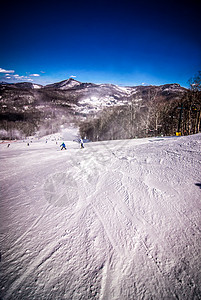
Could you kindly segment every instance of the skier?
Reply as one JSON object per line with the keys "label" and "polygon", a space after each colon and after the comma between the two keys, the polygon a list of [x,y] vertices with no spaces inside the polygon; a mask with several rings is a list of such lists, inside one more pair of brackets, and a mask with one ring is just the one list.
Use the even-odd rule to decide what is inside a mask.
{"label": "skier", "polygon": [[84,146],[83,139],[81,137],[80,142],[81,149],[85,147]]}
{"label": "skier", "polygon": [[64,142],[60,145],[62,151],[64,148],[66,151],[66,146]]}

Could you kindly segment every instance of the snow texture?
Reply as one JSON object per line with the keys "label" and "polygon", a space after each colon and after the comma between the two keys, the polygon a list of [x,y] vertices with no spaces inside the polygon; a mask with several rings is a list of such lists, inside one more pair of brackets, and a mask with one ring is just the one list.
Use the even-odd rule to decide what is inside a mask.
{"label": "snow texture", "polygon": [[45,139],[29,141],[11,143],[9,148],[5,142],[0,144],[1,169],[0,174],[1,189],[0,218],[1,259],[0,298],[4,300],[9,299],[94,299],[105,300],[152,299],[201,299],[200,282],[201,259],[200,254],[201,215],[200,210],[201,189],[200,162],[201,134],[185,137],[155,138],[87,143],[82,150],[77,142],[66,141],[67,150],[60,150],[61,141],[56,142],[52,137],[46,143]]}
{"label": "snow texture", "polygon": [[40,89],[41,87],[41,85],[33,84],[33,88],[36,89]]}

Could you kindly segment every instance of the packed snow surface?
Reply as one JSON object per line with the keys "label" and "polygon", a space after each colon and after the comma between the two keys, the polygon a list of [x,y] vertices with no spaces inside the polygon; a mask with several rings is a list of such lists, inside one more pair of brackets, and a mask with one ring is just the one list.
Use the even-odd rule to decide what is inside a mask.
{"label": "packed snow surface", "polygon": [[84,149],[80,149],[80,144],[71,141],[66,142],[67,150],[60,150],[59,146],[63,140],[57,141],[53,139],[29,142],[14,142],[8,148],[6,143],[0,144],[1,168],[0,172],[1,192],[0,214],[1,262],[0,299],[84,299],[116,300],[141,299],[201,299],[200,282],[201,259],[200,254],[201,216],[200,211],[201,189],[200,163],[201,134],[191,136],[174,138],[157,138],[86,143]]}

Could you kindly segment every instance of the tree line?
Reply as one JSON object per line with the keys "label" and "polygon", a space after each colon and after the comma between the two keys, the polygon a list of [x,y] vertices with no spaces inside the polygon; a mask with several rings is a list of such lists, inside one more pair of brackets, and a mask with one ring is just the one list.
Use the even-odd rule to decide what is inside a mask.
{"label": "tree line", "polygon": [[147,95],[146,99],[142,99],[139,104],[136,100],[134,95],[129,104],[105,109],[96,117],[92,117],[86,121],[80,124],[80,134],[84,139],[85,137],[93,141],[109,140],[120,139],[129,139],[139,137],[162,136],[169,136],[174,135],[177,133],[183,135],[195,134],[200,132],[201,120],[201,73],[199,70],[198,74],[193,77],[189,80],[190,87],[179,100],[178,97],[170,99],[167,101],[161,101],[160,95],[157,95],[157,90],[149,89]]}

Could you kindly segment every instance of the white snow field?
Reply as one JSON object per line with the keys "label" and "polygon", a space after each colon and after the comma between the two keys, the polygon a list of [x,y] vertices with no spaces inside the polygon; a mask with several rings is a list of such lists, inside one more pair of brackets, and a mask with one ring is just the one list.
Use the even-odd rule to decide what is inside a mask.
{"label": "white snow field", "polygon": [[200,169],[201,133],[194,136],[165,138],[154,138],[88,143],[83,150],[76,142],[67,141],[67,150],[61,150],[54,140],[49,140],[46,144],[45,139],[35,140],[28,147],[26,142],[13,142],[9,148],[6,143],[0,144],[0,174],[1,192],[0,215],[1,265],[1,299],[21,299],[25,300],[34,299],[84,299],[114,300],[143,299],[179,299],[184,300],[201,299],[200,281],[201,277],[201,238],[201,178]]}

